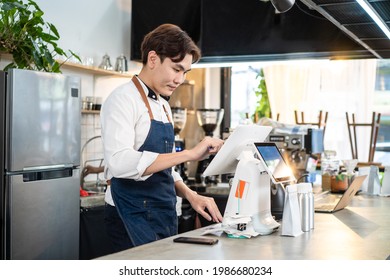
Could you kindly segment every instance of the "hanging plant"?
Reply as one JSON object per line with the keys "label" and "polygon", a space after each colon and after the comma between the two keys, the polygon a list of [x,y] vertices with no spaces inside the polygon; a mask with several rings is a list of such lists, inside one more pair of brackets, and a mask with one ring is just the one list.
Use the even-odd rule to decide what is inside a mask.
{"label": "hanging plant", "polygon": [[79,60],[81,59],[71,51],[69,51],[70,55],[58,46],[57,42],[60,37],[56,27],[52,24],[44,21],[43,17],[44,13],[34,1],[29,0],[25,3],[21,0],[0,0],[0,53],[7,53],[12,55],[12,62],[3,69],[6,71],[10,68],[14,68],[43,71],[48,72],[61,72],[60,69],[61,64],[55,59],[58,56],[66,57],[68,59],[72,56]]}
{"label": "hanging plant", "polygon": [[261,68],[259,72],[255,79],[259,79],[259,83],[257,89],[255,90],[255,94],[258,100],[257,101],[257,105],[255,109],[255,112],[252,117],[253,117],[253,121],[256,123],[259,119],[265,117],[270,118],[271,116],[271,111],[270,104],[268,96],[267,88],[264,76],[263,68],[262,70]]}

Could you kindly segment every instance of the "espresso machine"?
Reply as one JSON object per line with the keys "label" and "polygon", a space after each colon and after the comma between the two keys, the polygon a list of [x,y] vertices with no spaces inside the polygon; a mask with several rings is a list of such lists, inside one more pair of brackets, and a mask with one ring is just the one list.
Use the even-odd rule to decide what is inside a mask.
{"label": "espresso machine", "polygon": [[[185,140],[180,137],[180,133],[184,128],[186,123],[187,117],[187,109],[185,108],[177,107],[173,107],[171,108],[173,119],[174,124],[175,144],[175,148],[176,152],[184,151],[185,147]],[[184,182],[186,182],[188,178],[187,173],[187,169],[185,165],[185,163],[181,163],[181,164],[176,166],[175,169],[180,175],[182,178]]]}
{"label": "espresso machine", "polygon": [[[220,125],[223,118],[224,113],[224,109],[197,109],[196,113],[199,126],[204,130],[206,136],[213,137],[215,129]],[[197,168],[195,179],[196,179],[196,183],[201,183],[202,185],[211,184],[216,184],[217,180],[216,176],[206,176],[208,177],[201,176],[213,158],[211,155],[210,157],[199,162]]]}

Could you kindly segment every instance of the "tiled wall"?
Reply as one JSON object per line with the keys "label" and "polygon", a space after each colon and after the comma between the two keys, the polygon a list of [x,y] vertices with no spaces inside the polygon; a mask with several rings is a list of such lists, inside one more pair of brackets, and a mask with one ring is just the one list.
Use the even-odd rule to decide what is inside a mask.
{"label": "tiled wall", "polygon": [[[87,165],[91,165],[95,166],[104,165],[103,158],[103,148],[101,138],[100,115],[93,113],[83,113],[81,120],[81,166],[84,167]],[[96,176],[90,176],[85,179],[87,180],[96,179]],[[100,174],[101,179],[103,174]]]}
{"label": "tiled wall", "polygon": [[[90,155],[97,153],[98,155],[103,150],[99,147],[101,146],[100,134],[101,136],[100,115],[98,114],[93,114],[83,113],[81,120],[81,136],[82,150],[84,147],[84,152],[87,156],[88,159],[94,158]],[[98,139],[92,140],[96,136],[100,137]],[[88,144],[87,141],[91,141]]]}
{"label": "tiled wall", "polygon": [[[103,156],[103,148],[101,138],[101,133],[100,114],[97,112],[83,112],[81,119],[81,167],[85,167],[87,165],[99,166],[104,165]],[[91,80],[88,78],[82,78],[82,97],[90,96],[101,97],[103,102],[112,91],[118,86],[129,81],[129,78],[121,78],[110,76],[95,77]],[[96,175],[88,175],[85,179],[85,181],[91,181],[97,179]],[[104,179],[103,174],[99,174],[99,179]]]}

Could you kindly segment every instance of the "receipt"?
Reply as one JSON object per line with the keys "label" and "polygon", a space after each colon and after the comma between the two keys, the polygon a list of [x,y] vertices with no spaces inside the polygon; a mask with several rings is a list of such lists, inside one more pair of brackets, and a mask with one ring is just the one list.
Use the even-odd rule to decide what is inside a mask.
{"label": "receipt", "polygon": [[237,215],[233,216],[224,218],[224,222],[206,227],[201,235],[205,235],[209,234],[213,235],[220,236],[225,232],[229,237],[236,238],[249,238],[259,236],[257,235],[261,234],[255,231],[252,224],[252,220],[250,216]]}

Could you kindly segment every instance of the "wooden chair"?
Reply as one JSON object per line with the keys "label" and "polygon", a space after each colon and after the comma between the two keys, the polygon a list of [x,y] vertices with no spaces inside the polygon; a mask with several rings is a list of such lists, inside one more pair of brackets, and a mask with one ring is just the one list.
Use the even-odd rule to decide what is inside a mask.
{"label": "wooden chair", "polygon": [[373,112],[372,119],[371,123],[356,123],[355,119],[355,115],[356,114],[352,113],[352,121],[351,123],[349,116],[347,111],[346,113],[347,125],[349,136],[350,143],[351,147],[352,157],[354,159],[358,159],[358,154],[356,134],[356,127],[360,126],[363,127],[371,127],[370,139],[369,150],[368,162],[373,162],[376,146],[377,138],[379,130],[381,114],[379,113]]}
{"label": "wooden chair", "polygon": [[295,110],[294,112],[295,116],[295,120],[296,124],[301,125],[316,125],[321,129],[322,127],[323,131],[323,135],[325,135],[325,130],[327,122],[328,116],[328,112],[325,112],[324,117],[322,111],[319,112],[318,122],[305,122],[304,113],[305,112],[301,112],[300,114],[301,116],[301,120],[299,120],[298,111]]}
{"label": "wooden chair", "polygon": [[[279,121],[280,117],[280,113],[277,113],[276,115],[276,119],[274,120]],[[273,115],[271,111],[270,116],[270,118],[273,119]]]}

